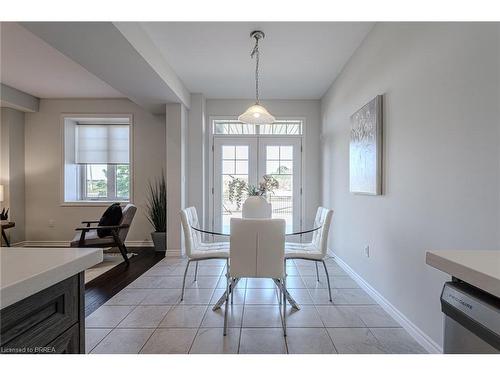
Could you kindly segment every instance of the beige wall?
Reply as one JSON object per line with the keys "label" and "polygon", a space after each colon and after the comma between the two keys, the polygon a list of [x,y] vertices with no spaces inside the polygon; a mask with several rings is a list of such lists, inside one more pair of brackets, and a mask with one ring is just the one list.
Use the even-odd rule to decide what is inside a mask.
{"label": "beige wall", "polygon": [[1,108],[0,135],[0,155],[1,159],[0,164],[0,184],[4,185],[5,197],[1,207],[9,208],[9,220],[16,223],[17,227],[7,230],[11,245],[25,240],[25,202],[24,193],[25,187],[24,164],[24,129],[25,113],[9,108]]}
{"label": "beige wall", "polygon": [[[500,51],[499,24],[384,23],[376,25],[349,62],[322,100],[323,203],[335,210],[330,245],[332,250],[421,330],[440,346],[443,338],[443,320],[439,300],[441,288],[448,276],[425,265],[425,251],[433,249],[500,249],[500,183],[499,123]],[[349,194],[349,116],[378,94],[384,94],[384,195],[375,197]],[[363,255],[366,244],[370,246],[370,258]]]}
{"label": "beige wall", "polygon": [[[26,166],[26,238],[30,241],[70,241],[75,234],[74,228],[78,226],[81,220],[99,218],[106,207],[69,207],[61,205],[61,161],[63,145],[61,127],[61,115],[82,113],[93,114],[133,114],[133,202],[139,207],[127,241],[150,241],[150,233],[152,229],[145,216],[146,193],[148,180],[160,176],[162,168],[165,169],[166,162],[165,137],[165,115],[153,115],[126,99],[41,99],[39,112],[26,114],[26,142],[25,146]],[[54,227],[49,226],[50,219],[54,221]]]}

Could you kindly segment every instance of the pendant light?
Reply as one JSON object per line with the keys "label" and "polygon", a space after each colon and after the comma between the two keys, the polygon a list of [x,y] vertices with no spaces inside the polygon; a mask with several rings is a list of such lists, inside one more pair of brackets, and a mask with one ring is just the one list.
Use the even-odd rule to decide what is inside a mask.
{"label": "pendant light", "polygon": [[259,95],[259,40],[264,38],[265,34],[261,31],[253,31],[250,35],[250,37],[255,39],[255,45],[251,53],[251,59],[255,56],[256,60],[255,78],[256,88],[256,103],[248,108],[245,112],[238,117],[238,120],[243,123],[256,125],[267,124],[271,124],[275,122],[275,117],[269,113],[267,109],[260,104]]}

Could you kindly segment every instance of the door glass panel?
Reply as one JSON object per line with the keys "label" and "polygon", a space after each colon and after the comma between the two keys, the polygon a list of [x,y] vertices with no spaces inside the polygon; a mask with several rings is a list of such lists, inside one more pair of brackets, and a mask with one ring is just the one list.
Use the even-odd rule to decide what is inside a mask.
{"label": "door glass panel", "polygon": [[236,162],[236,166],[235,173],[239,175],[244,174],[242,175],[247,175],[248,173],[248,161],[246,160],[237,160]]}
{"label": "door glass panel", "polygon": [[[230,183],[236,179],[238,179],[248,183],[248,176],[249,162],[248,158],[249,152],[249,146],[223,146],[223,156],[222,185],[222,219],[221,223],[223,232],[229,232],[231,217],[240,218],[241,216],[241,206],[246,198],[246,190],[243,196],[241,202],[234,201],[230,202]],[[228,150],[232,148],[232,152]],[[228,151],[224,152],[226,148]]]}
{"label": "door glass panel", "polygon": [[279,168],[280,164],[279,165],[279,160],[274,161],[272,160],[267,160],[266,163],[266,174],[275,174],[279,172]]}
{"label": "door glass panel", "polygon": [[279,181],[279,188],[272,194],[268,197],[269,201],[272,205],[273,218],[284,218],[286,222],[287,233],[293,231],[293,146],[266,146],[266,173],[271,175]]}
{"label": "door glass panel", "polygon": [[234,160],[223,160],[223,174],[234,174],[235,172],[235,164]]}
{"label": "door glass panel", "polygon": [[231,160],[235,158],[235,146],[222,146],[222,155],[223,159],[226,159]]}
{"label": "door glass panel", "polygon": [[241,159],[248,160],[248,146],[236,146],[235,149],[235,155],[236,159]]}

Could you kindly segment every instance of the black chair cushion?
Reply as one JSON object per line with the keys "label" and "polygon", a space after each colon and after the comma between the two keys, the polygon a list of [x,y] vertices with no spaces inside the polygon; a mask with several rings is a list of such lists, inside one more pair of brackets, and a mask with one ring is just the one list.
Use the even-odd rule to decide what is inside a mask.
{"label": "black chair cushion", "polygon": [[[122,211],[119,203],[114,203],[108,207],[102,216],[99,222],[98,226],[105,226],[120,225],[123,216]],[[109,229],[97,229],[97,235],[101,238],[112,235],[112,231]]]}

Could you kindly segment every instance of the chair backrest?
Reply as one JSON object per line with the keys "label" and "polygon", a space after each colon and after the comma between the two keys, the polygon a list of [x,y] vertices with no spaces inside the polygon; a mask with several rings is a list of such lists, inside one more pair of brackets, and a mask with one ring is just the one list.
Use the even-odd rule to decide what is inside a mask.
{"label": "chair backrest", "polygon": [[231,218],[230,255],[230,277],[281,278],[284,276],[284,254],[285,232],[285,219],[247,219]]}
{"label": "chair backrest", "polygon": [[333,210],[328,209],[323,207],[318,207],[313,227],[322,227],[317,231],[313,232],[312,240],[312,244],[319,249],[324,256],[327,252],[329,230],[331,223],[333,214]]}
{"label": "chair backrest", "polygon": [[[193,206],[186,208],[187,212],[189,213],[190,225],[195,228],[200,228],[201,230],[201,226],[198,217],[196,208]],[[192,235],[194,240],[195,246],[195,247],[199,246],[202,242],[202,233],[194,230],[192,230]]]}
{"label": "chair backrest", "polygon": [[187,257],[190,257],[199,244],[198,239],[194,231],[191,226],[196,227],[195,223],[196,218],[193,216],[193,212],[190,207],[180,211],[181,221],[182,226],[184,235],[184,243]]}
{"label": "chair backrest", "polygon": [[136,206],[132,204],[128,204],[123,208],[122,213],[122,219],[120,223],[120,225],[126,224],[130,225],[126,228],[120,229],[119,232],[119,236],[122,242],[125,242],[127,236],[134,217],[137,210]]}

